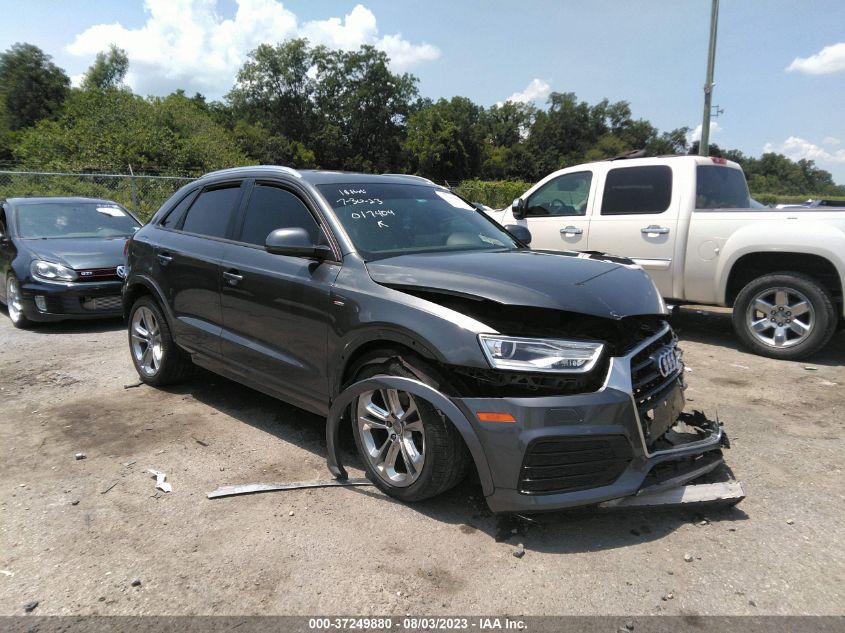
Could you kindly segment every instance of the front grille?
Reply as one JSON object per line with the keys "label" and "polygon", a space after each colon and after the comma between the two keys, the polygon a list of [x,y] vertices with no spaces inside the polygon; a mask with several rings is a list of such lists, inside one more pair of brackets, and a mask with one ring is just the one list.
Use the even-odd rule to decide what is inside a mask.
{"label": "front grille", "polygon": [[520,473],[519,489],[522,494],[548,494],[581,490],[609,485],[616,481],[630,463],[632,455],[628,439],[622,435],[562,437],[538,440],[530,444],[527,450]]}
{"label": "front grille", "polygon": [[668,347],[677,351],[677,338],[671,330],[667,329],[665,333],[651,342],[631,359],[631,372],[633,393],[644,435],[649,446],[659,435],[652,434],[649,422],[649,413],[669,397],[679,384],[683,388],[683,377],[684,367],[681,361],[679,367],[667,375],[663,376],[658,365],[657,356]]}
{"label": "front grille", "polygon": [[93,311],[116,311],[122,309],[122,298],[119,296],[84,297],[81,302],[82,307],[86,310]]}
{"label": "front grille", "polygon": [[121,280],[117,273],[117,267],[110,267],[108,268],[104,268],[82,269],[76,270],[79,282],[92,282],[115,281],[119,281]]}

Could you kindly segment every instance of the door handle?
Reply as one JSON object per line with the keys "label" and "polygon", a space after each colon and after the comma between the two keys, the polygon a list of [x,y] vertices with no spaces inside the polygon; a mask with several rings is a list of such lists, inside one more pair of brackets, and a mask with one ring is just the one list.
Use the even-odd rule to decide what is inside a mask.
{"label": "door handle", "polygon": [[235,270],[231,270],[229,271],[224,271],[223,276],[227,281],[230,285],[234,286],[238,284],[244,277]]}
{"label": "door handle", "polygon": [[580,228],[571,225],[560,229],[560,233],[563,235],[579,235],[583,234],[583,230]]}
{"label": "door handle", "polygon": [[157,258],[159,262],[162,266],[167,266],[171,262],[173,258],[170,254],[165,252],[166,253],[161,253],[157,254]]}
{"label": "door handle", "polygon": [[641,233],[646,234],[667,234],[671,231],[668,227],[664,227],[656,225],[650,225],[647,227],[641,228]]}

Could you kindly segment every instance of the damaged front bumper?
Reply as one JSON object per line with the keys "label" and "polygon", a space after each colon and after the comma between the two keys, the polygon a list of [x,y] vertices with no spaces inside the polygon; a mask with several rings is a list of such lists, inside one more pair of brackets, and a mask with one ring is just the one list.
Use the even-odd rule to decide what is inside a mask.
{"label": "damaged front bumper", "polygon": [[[336,444],[341,416],[360,393],[377,388],[399,388],[429,401],[456,425],[473,457],[488,506],[495,512],[539,512],[607,502],[678,488],[722,466],[721,449],[730,445],[720,423],[707,419],[701,412],[683,413],[683,365],[667,376],[655,376],[646,367],[648,359],[674,348],[674,340],[668,327],[624,356],[612,358],[605,383],[597,392],[563,396],[490,398],[450,398],[419,380],[392,376],[378,376],[350,385],[332,405],[327,428],[329,468],[337,478],[346,478]],[[478,412],[508,413],[515,422],[481,422]]]}

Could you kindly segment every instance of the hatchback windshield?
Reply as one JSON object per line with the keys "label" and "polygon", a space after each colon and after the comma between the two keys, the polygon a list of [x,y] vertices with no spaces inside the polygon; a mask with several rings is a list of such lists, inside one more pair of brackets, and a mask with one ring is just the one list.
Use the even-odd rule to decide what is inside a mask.
{"label": "hatchback windshield", "polygon": [[45,203],[23,204],[17,207],[18,232],[21,238],[69,238],[126,237],[131,235],[141,226],[126,210],[113,203],[77,202],[51,202]]}
{"label": "hatchback windshield", "polygon": [[410,253],[434,251],[501,249],[519,248],[519,244],[506,232],[456,195],[430,186],[406,184],[341,184],[337,185],[318,185],[319,189],[334,211],[363,258],[370,260]]}

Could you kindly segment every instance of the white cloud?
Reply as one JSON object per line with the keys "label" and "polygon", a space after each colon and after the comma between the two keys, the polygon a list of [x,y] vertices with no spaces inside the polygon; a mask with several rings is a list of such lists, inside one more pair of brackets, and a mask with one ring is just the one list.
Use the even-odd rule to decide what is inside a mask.
{"label": "white cloud", "polygon": [[[701,137],[702,128],[702,124],[698,124],[694,129],[688,136],[688,142],[691,143],[698,141],[700,141]],[[710,120],[710,134],[711,138],[717,133],[723,130],[719,124],[715,121]]]}
{"label": "white cloud", "polygon": [[822,144],[827,145],[837,145],[841,143],[841,139],[831,136],[827,136],[829,137],[825,137],[822,141]]}
{"label": "white cloud", "polygon": [[126,50],[130,61],[130,70],[125,82],[142,94],[165,94],[177,88],[184,88],[187,92],[200,91],[212,97],[222,96],[232,86],[237,71],[245,61],[249,52],[261,43],[275,44],[290,38],[307,37],[312,44],[321,44],[348,51],[369,43],[391,56],[391,68],[400,72],[417,64],[439,59],[439,48],[426,43],[417,44],[407,41],[399,33],[379,36],[376,18],[371,11],[359,3],[346,16],[302,22],[278,0],[236,0],[237,9],[233,19],[224,19],[216,12],[218,0],[144,0],[148,20],[142,27],[131,29],[117,23],[95,25],[78,34],[66,48],[72,55],[92,57],[113,43]]}
{"label": "white cloud", "polygon": [[[549,83],[536,77],[528,84],[524,90],[514,93],[504,101],[518,103],[529,103],[534,102],[540,99],[544,99],[551,93],[551,87]],[[498,102],[497,105],[501,106],[503,102]]]}
{"label": "white cloud", "polygon": [[812,160],[820,164],[845,164],[845,149],[841,149],[831,152],[819,146],[799,137],[794,136],[790,136],[782,143],[778,144],[770,143],[766,143],[763,149],[764,153],[773,152],[782,154],[795,161],[802,159]]}
{"label": "white cloud", "polygon": [[784,69],[788,72],[798,72],[816,75],[830,74],[845,71],[845,42],[840,42],[823,48],[817,53],[806,58],[797,57]]}

